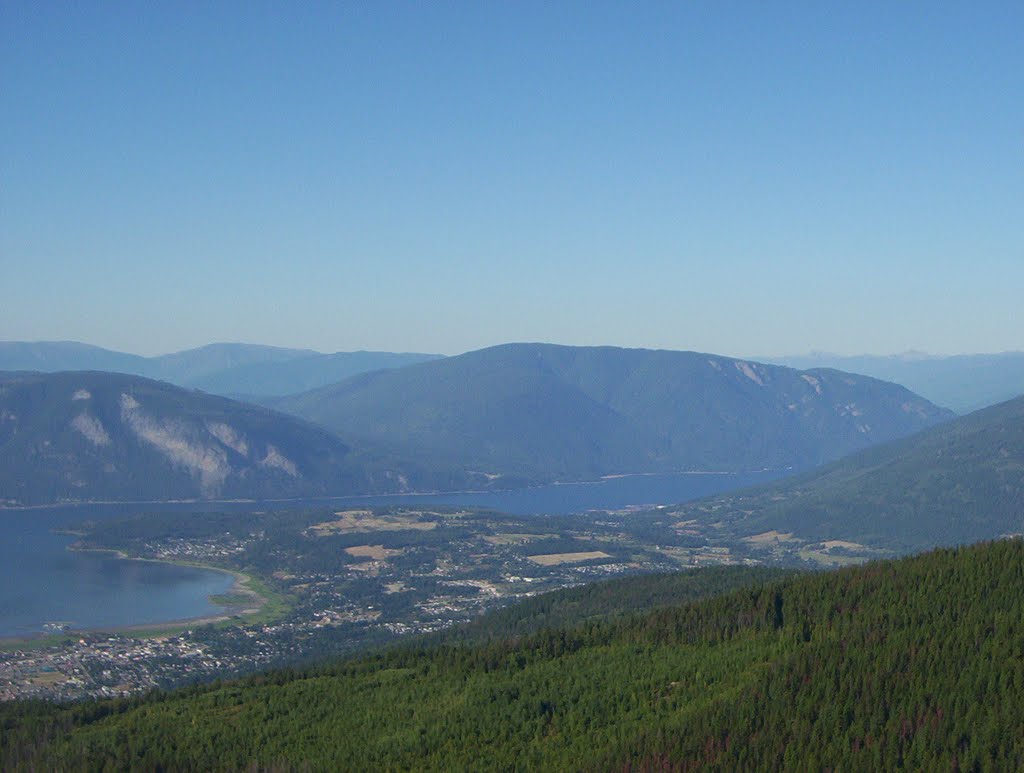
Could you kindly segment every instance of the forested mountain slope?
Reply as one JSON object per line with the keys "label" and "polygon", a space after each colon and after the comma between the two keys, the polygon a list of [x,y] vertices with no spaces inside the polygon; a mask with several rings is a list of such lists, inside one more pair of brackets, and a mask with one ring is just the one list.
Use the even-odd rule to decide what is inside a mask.
{"label": "forested mountain slope", "polygon": [[93,372],[63,372],[54,374],[0,373],[0,504],[19,505],[72,501],[258,498],[392,492],[466,485],[462,473],[433,472],[435,468],[399,462],[386,454],[344,442],[323,429],[273,411],[135,376]]}
{"label": "forested mountain slope", "polygon": [[363,374],[336,385],[278,400],[275,407],[328,427],[347,437],[373,440],[401,452],[462,465],[479,472],[542,479],[583,479],[618,473],[693,470],[742,470],[810,466],[923,428],[953,416],[897,385],[826,369],[803,372],[700,353],[536,344],[511,344],[393,370]]}
{"label": "forested mountain slope", "polygon": [[668,512],[684,520],[693,519],[722,521],[741,534],[776,532],[791,533],[804,540],[845,540],[900,552],[925,549],[937,545],[963,544],[1024,531],[1024,396],[976,412],[893,443],[871,448],[809,473],[755,490],[682,505]]}
{"label": "forested mountain slope", "polygon": [[359,770],[567,770],[1017,770],[1024,760],[1024,542],[1012,540],[792,579],[632,617],[471,646],[422,647],[393,651],[304,674],[282,673],[134,701],[93,703],[64,708],[28,705],[3,707],[3,765],[4,769]]}
{"label": "forested mountain slope", "polygon": [[717,565],[666,573],[644,574],[588,583],[575,587],[543,593],[485,614],[468,623],[450,628],[424,638],[427,643],[458,643],[465,644],[490,642],[530,635],[546,629],[572,629],[602,621],[619,620],[663,608],[678,606],[728,592],[743,587],[752,587],[795,575],[797,570],[763,566]]}

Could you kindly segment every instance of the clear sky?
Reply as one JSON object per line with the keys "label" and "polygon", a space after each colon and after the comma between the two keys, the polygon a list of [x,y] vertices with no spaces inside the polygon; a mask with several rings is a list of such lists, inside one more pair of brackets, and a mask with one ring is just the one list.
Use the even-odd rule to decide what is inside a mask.
{"label": "clear sky", "polygon": [[0,340],[72,339],[149,355],[217,341],[245,341],[325,350],[376,349],[451,353],[517,340],[691,349],[734,355],[779,355],[818,349],[850,354],[925,350],[940,354],[1024,348],[1024,2],[621,2],[43,3],[0,1]]}

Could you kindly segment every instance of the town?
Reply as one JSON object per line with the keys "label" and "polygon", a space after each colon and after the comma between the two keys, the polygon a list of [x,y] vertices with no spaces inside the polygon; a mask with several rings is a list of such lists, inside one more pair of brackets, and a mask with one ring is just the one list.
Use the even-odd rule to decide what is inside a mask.
{"label": "town", "polygon": [[617,575],[723,564],[799,564],[832,552],[841,554],[843,546],[817,546],[817,552],[786,535],[771,533],[739,539],[724,524],[709,517],[681,519],[678,513],[661,509],[523,517],[475,510],[392,508],[261,513],[150,514],[83,527],[76,548],[116,550],[126,557],[210,566],[234,572],[238,579],[232,592],[219,601],[224,612],[219,616],[146,631],[83,632],[64,630],[32,642],[8,642],[0,653],[0,699],[39,698],[58,700],[119,696],[236,676],[272,667],[308,664],[410,636],[430,634],[473,619],[489,610],[545,592]]}

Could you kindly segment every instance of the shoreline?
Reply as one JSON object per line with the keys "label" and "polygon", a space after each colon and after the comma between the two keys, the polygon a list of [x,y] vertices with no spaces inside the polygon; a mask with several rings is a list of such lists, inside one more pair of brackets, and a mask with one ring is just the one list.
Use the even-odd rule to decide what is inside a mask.
{"label": "shoreline", "polygon": [[228,574],[233,578],[232,584],[224,593],[214,595],[234,595],[247,597],[249,601],[244,604],[218,604],[210,600],[212,596],[206,597],[209,603],[223,607],[223,611],[212,614],[208,614],[163,622],[135,624],[110,628],[88,628],[75,630],[82,633],[96,633],[152,630],[168,627],[187,627],[225,621],[237,617],[250,616],[260,612],[271,600],[249,586],[258,578],[236,570],[191,561],[135,557],[120,550],[97,548],[80,548],[76,550],[115,553],[118,559],[124,560],[166,564]]}
{"label": "shoreline", "polygon": [[69,638],[107,634],[134,636],[141,638],[161,638],[171,636],[198,626],[228,622],[238,617],[240,625],[245,617],[252,617],[263,611],[272,602],[269,597],[251,587],[251,583],[260,582],[259,578],[236,570],[193,562],[137,557],[132,556],[119,549],[68,546],[68,550],[80,552],[108,553],[120,560],[160,563],[232,575],[232,585],[222,595],[236,595],[248,599],[244,604],[221,604],[211,601],[212,595],[206,598],[209,603],[223,607],[222,611],[172,620],[114,626],[72,627],[59,631],[42,631],[28,635],[0,637],[0,649],[16,649],[20,645],[39,647],[58,644]]}
{"label": "shoreline", "polygon": [[391,493],[334,495],[254,499],[245,498],[221,499],[110,500],[84,500],[25,505],[0,504],[0,513],[59,508],[70,508],[107,505],[130,506],[159,505],[194,505],[241,504],[323,502],[370,499],[385,497],[435,497],[482,494],[497,494],[555,486],[595,484],[610,480],[634,477],[712,475],[742,475],[793,472],[792,468],[776,469],[740,470],[686,470],[663,472],[636,472],[607,474],[594,479],[539,482],[532,485],[497,488],[395,492]]}

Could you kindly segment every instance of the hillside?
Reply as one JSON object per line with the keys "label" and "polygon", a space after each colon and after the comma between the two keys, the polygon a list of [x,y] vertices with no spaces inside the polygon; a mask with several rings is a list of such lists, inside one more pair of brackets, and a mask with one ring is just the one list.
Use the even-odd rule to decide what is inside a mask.
{"label": "hillside", "polygon": [[679,506],[666,514],[681,519],[716,520],[738,534],[763,534],[773,530],[806,541],[842,540],[902,552],[925,549],[938,545],[963,544],[1024,531],[1024,398],[1018,398],[954,420],[893,443],[866,450],[818,470],[756,490]]}
{"label": "hillside", "polygon": [[907,355],[846,357],[824,354],[772,359],[766,361],[798,368],[833,368],[867,375],[901,384],[939,405],[949,408],[959,413],[966,413],[1024,394],[1024,352],[1007,352],[996,354],[970,354],[950,356]]}
{"label": "hillside", "polygon": [[459,464],[483,473],[524,476],[535,479],[586,479],[608,474],[689,470],[742,470],[809,466],[910,433],[952,416],[895,384],[829,370],[801,371],[697,353],[513,343],[395,370],[363,374],[336,385],[274,401],[275,407],[328,427],[348,437],[372,440],[402,453]]}
{"label": "hillside", "polygon": [[66,372],[51,374],[0,374],[0,504],[25,504],[95,500],[149,500],[240,497],[257,498],[389,492],[465,484],[464,476],[433,475],[430,468],[398,463],[386,455],[346,444],[325,430],[272,411],[138,377],[94,372]]}
{"label": "hillside", "polygon": [[1024,664],[1024,542],[1013,540],[792,579],[638,616],[466,647],[405,648],[306,673],[281,673],[133,701],[88,703],[67,707],[11,704],[1,709],[3,769],[234,770],[244,769],[379,770],[527,769],[534,770],[1015,770],[1024,762]]}
{"label": "hillside", "polygon": [[678,606],[725,593],[739,588],[756,586],[797,574],[796,570],[762,566],[720,565],[671,572],[637,575],[593,582],[574,587],[546,592],[487,613],[467,623],[455,626],[424,638],[426,644],[477,644],[524,637],[549,629],[577,629],[602,621],[631,619],[639,613]]}
{"label": "hillside", "polygon": [[0,371],[23,371],[57,372],[68,370],[91,370],[123,373],[142,376],[226,396],[241,395],[260,397],[290,394],[330,384],[359,373],[435,359],[440,355],[360,351],[323,354],[310,350],[235,343],[218,343],[169,354],[147,357],[113,351],[75,342],[0,342]]}

